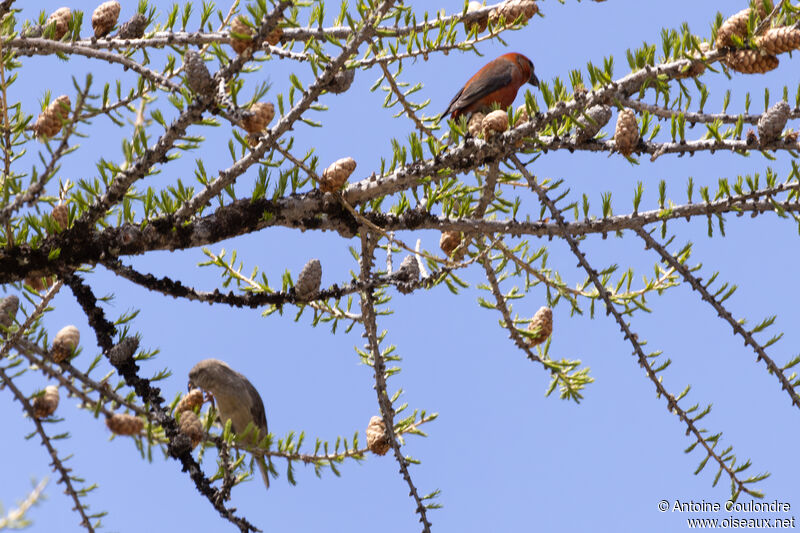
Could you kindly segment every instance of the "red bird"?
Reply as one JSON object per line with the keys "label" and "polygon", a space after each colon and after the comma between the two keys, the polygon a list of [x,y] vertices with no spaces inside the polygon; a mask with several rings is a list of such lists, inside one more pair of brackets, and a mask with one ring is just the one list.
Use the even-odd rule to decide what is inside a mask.
{"label": "red bird", "polygon": [[461,115],[484,109],[489,109],[495,103],[499,104],[501,108],[505,108],[512,104],[520,87],[527,82],[538,87],[540,82],[534,73],[534,65],[526,56],[516,53],[509,53],[501,56],[487,64],[468,80],[464,86],[455,96],[442,116],[450,115],[455,120]]}

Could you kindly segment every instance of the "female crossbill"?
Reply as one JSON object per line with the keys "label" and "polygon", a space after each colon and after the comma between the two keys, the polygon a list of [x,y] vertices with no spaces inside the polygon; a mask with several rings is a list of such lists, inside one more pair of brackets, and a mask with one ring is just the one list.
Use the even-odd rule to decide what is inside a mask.
{"label": "female crossbill", "polygon": [[[234,433],[243,433],[251,421],[258,430],[259,438],[263,438],[267,433],[267,422],[263,402],[258,392],[252,384],[244,375],[235,371],[224,362],[216,359],[205,359],[196,364],[189,373],[189,389],[198,387],[213,395],[220,421],[224,426],[229,419],[231,422],[231,428]],[[263,456],[257,455],[255,459],[260,471],[264,484],[269,488],[268,468]],[[251,439],[254,445],[256,439]]]}
{"label": "female crossbill", "polygon": [[539,81],[534,72],[534,65],[526,56],[516,53],[509,53],[501,56],[487,64],[468,80],[464,86],[453,98],[442,116],[450,115],[455,121],[460,115],[482,110],[488,110],[495,102],[502,108],[506,108],[513,103],[519,89],[523,84],[528,83],[538,87]]}

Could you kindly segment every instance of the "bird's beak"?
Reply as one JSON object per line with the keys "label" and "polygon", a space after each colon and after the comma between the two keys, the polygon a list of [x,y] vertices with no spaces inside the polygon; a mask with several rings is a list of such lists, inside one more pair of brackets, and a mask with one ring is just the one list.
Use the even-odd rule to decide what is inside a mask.
{"label": "bird's beak", "polygon": [[535,74],[533,73],[532,72],[529,81],[530,84],[536,87],[539,87],[539,81]]}
{"label": "bird's beak", "polygon": [[189,379],[187,389],[188,391],[192,391],[193,389],[197,388],[194,383],[190,380]]}

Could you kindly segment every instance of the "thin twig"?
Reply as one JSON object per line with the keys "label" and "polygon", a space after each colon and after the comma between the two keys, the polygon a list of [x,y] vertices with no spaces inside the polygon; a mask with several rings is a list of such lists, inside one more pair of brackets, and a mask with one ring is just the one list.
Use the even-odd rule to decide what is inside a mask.
{"label": "thin twig", "polygon": [[[715,451],[715,443],[711,443],[703,436],[704,430],[697,427],[693,418],[679,404],[675,396],[668,392],[660,378],[653,368],[638,339],[613,302],[609,293],[600,280],[598,275],[579,248],[577,242],[572,236],[566,235],[565,240],[598,291],[605,304],[607,312],[613,316],[625,338],[632,345],[639,364],[645,371],[646,375],[654,385],[659,396],[666,398],[668,410],[676,415],[687,426],[687,432],[691,433],[707,454],[729,477],[736,493],[743,491],[748,494],[755,495],[737,475],[738,468],[728,465],[721,455]],[[540,200],[548,209],[555,220],[561,225],[565,225],[563,215],[547,194],[516,156],[511,156],[511,161],[529,184],[532,191],[536,193]]]}
{"label": "thin twig", "polygon": [[[431,533],[431,524],[427,515],[427,509],[412,479],[408,468],[409,462],[402,453],[394,428],[394,410],[387,392],[385,361],[380,349],[378,339],[374,296],[371,290],[361,292],[361,302],[363,321],[367,343],[367,350],[373,358],[373,365],[376,393],[385,429],[396,460],[400,467],[400,471],[410,490],[410,494],[416,503],[416,510],[423,525],[423,533]],[[364,228],[361,233],[361,264],[360,275],[361,281],[365,282],[370,279],[373,265],[375,244],[373,241],[374,237]]]}
{"label": "thin twig", "polygon": [[710,293],[697,277],[692,274],[690,269],[681,261],[671,254],[646,231],[642,228],[634,228],[633,231],[646,242],[646,247],[657,252],[665,264],[669,265],[672,269],[677,270],[692,289],[698,292],[703,300],[713,307],[719,317],[727,322],[732,328],[735,334],[740,335],[744,340],[745,345],[749,345],[757,355],[757,361],[763,361],[769,373],[775,376],[781,384],[781,388],[787,392],[793,405],[800,408],[800,398],[789,380],[781,369],[768,355],[764,346],[757,342],[750,331],[745,330],[741,322],[736,320],[733,316],[714,295]]}

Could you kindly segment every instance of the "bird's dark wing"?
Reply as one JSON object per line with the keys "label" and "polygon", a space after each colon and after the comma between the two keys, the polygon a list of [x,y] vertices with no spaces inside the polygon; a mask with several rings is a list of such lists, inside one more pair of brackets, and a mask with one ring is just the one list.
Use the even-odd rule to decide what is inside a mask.
{"label": "bird's dark wing", "polygon": [[459,91],[453,98],[448,105],[447,109],[443,112],[441,116],[444,117],[452,113],[455,109],[454,105],[458,100],[461,96],[464,91],[463,87]]}
{"label": "bird's dark wing", "polygon": [[512,81],[512,77],[514,65],[511,61],[493,61],[485,67],[468,82],[451,101],[443,115],[446,116],[454,111],[466,108],[493,92],[508,86]]}
{"label": "bird's dark wing", "polygon": [[263,438],[268,431],[268,429],[264,405],[262,400],[256,388],[245,377],[244,381],[245,387],[251,398],[251,414],[254,424],[261,430],[260,432],[259,439]]}

